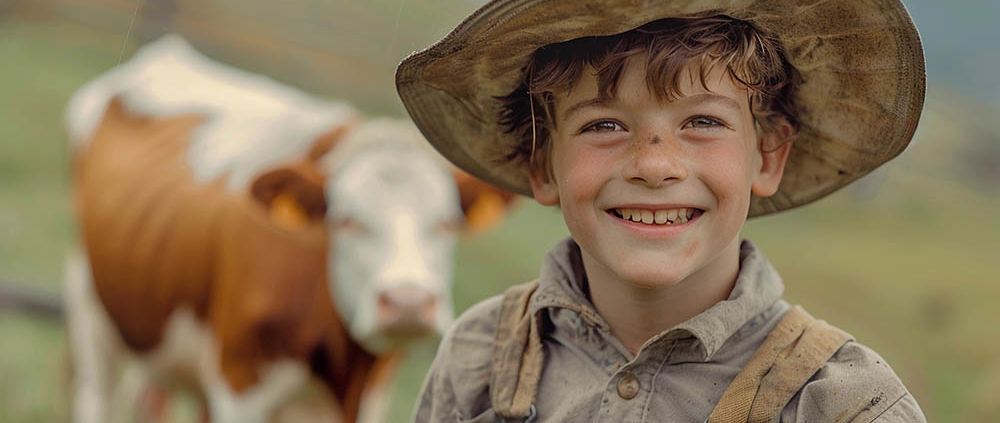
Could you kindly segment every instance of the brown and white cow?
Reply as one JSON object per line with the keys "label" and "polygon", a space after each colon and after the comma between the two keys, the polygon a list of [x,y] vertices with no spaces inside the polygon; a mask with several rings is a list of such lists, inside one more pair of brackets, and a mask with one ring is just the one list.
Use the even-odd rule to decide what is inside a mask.
{"label": "brown and white cow", "polygon": [[[464,210],[475,211],[474,224],[511,198],[462,177],[460,194],[453,171],[427,149],[411,124],[388,120],[362,120],[345,104],[321,101],[267,79],[223,66],[200,55],[178,37],[170,36],[141,49],[134,58],[83,87],[70,102],[66,116],[74,155],[75,189],[81,248],[69,258],[66,281],[67,316],[75,371],[74,422],[83,423],[111,422],[119,404],[133,404],[137,386],[168,381],[193,385],[201,393],[212,421],[227,423],[264,422],[312,378],[325,381],[345,421],[377,421],[384,404],[378,402],[401,346],[413,339],[442,333],[453,317],[450,295],[454,249]],[[120,357],[137,363],[121,376]]]}

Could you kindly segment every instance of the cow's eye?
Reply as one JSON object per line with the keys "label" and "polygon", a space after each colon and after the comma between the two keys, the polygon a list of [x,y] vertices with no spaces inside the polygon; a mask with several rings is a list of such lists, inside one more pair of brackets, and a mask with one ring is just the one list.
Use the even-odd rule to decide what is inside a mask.
{"label": "cow's eye", "polygon": [[364,233],[364,228],[362,224],[354,218],[348,217],[342,217],[335,220],[334,225],[336,231],[340,233],[359,234]]}

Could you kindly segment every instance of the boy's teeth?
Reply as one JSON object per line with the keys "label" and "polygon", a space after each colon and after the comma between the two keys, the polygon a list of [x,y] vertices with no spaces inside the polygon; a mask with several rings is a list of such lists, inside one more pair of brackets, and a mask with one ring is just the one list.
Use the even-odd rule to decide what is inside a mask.
{"label": "boy's teeth", "polygon": [[652,224],[654,220],[654,217],[652,212],[647,210],[642,210],[641,213],[642,222],[646,224]]}
{"label": "boy's teeth", "polygon": [[665,225],[672,225],[686,223],[692,219],[697,209],[689,208],[684,208],[660,210],[632,209],[623,208],[614,210],[622,219],[645,224]]}
{"label": "boy's teeth", "polygon": [[668,212],[665,210],[657,210],[655,213],[654,220],[656,224],[663,224],[667,222]]}
{"label": "boy's teeth", "polygon": [[680,208],[682,209],[678,209],[678,217],[673,221],[680,223],[684,223],[688,221],[687,214],[688,216],[687,210],[689,209],[684,208]]}

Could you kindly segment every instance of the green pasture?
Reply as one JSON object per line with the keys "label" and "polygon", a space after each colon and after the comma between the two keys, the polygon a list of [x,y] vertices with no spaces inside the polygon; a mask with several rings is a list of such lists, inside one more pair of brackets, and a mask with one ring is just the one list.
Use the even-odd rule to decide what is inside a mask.
{"label": "green pasture", "polygon": [[[992,152],[980,140],[985,137],[995,144],[1000,132],[968,132],[978,112],[990,119],[985,109],[933,91],[915,143],[900,159],[851,188],[805,208],[749,222],[745,231],[784,274],[787,298],[850,332],[860,341],[880,352],[893,366],[924,408],[931,422],[988,422],[1000,414],[1000,337],[996,336],[997,300],[1000,296],[1000,227],[997,179],[971,177],[965,159]],[[58,295],[64,253],[74,238],[70,211],[68,156],[61,121],[62,106],[75,88],[116,63],[124,34],[50,20],[0,19],[0,281],[26,285]],[[66,341],[62,323],[0,311],[0,423],[68,422]],[[458,311],[513,284],[534,278],[544,252],[567,233],[557,211],[522,201],[511,217],[490,232],[466,237],[458,254],[455,299]],[[412,353],[396,383],[390,422],[406,421],[434,349],[430,344]]]}

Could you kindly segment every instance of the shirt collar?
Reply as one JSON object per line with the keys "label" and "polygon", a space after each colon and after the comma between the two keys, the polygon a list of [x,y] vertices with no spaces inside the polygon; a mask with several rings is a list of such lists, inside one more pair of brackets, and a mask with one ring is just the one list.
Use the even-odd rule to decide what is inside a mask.
{"label": "shirt collar", "polygon": [[[729,338],[754,317],[766,311],[781,297],[784,287],[779,274],[759,249],[750,240],[744,240],[740,247],[740,269],[734,288],[727,299],[718,303],[701,313],[663,333],[657,337],[677,338],[680,334],[689,334],[700,341],[704,360],[710,359]],[[542,264],[538,289],[530,300],[529,310],[533,315],[546,308],[564,308],[576,312],[587,323],[603,331],[609,331],[609,327],[587,298],[588,285],[579,247],[570,237],[555,246],[547,255]]]}

